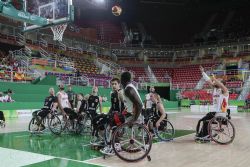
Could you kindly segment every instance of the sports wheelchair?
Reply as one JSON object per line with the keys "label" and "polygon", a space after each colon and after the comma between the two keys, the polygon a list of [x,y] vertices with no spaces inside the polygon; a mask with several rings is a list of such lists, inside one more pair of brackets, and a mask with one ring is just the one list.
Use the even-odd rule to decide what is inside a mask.
{"label": "sports wheelchair", "polygon": [[[115,118],[112,114],[108,116],[108,122],[105,126],[104,136],[103,136],[105,143],[105,145],[111,145],[113,150],[115,154],[116,155],[121,159],[128,162],[134,162],[139,161],[147,157],[148,160],[151,161],[151,158],[149,154],[150,151],[152,146],[152,139],[147,127],[144,124],[144,117],[140,118],[140,123],[123,123],[118,125],[114,125],[113,123]],[[124,114],[122,115],[128,119],[126,115]],[[106,155],[104,154],[103,159]]]}
{"label": "sports wheelchair", "polygon": [[[221,112],[215,113],[215,115],[212,119],[208,120],[208,135],[207,139],[214,142],[222,145],[226,145],[232,143],[235,137],[236,131],[235,133],[235,128],[233,124],[230,120],[231,118],[230,114],[230,110],[227,110],[227,112]],[[202,142],[202,139],[201,140]]]}
{"label": "sports wheelchair", "polygon": [[[50,130],[53,134],[57,135],[61,134],[62,128],[61,120],[60,120],[56,111],[52,111],[52,109],[49,114],[41,120],[41,122],[39,126],[38,123],[37,115],[33,116],[29,123],[28,129],[31,134],[42,133],[47,130]],[[43,130],[40,130],[43,124],[43,126],[45,126]],[[38,112],[42,110],[38,110],[34,112]]]}
{"label": "sports wheelchair", "polygon": [[86,127],[85,127],[87,123],[86,120],[86,114],[82,112],[77,114],[77,118],[73,120],[69,119],[69,117],[63,116],[62,123],[62,131],[65,132],[72,132],[79,135],[83,133],[83,132]]}
{"label": "sports wheelchair", "polygon": [[146,119],[146,125],[148,128],[150,132],[154,132],[152,133],[157,136],[160,141],[168,141],[173,140],[175,134],[175,130],[171,122],[166,118],[161,122],[159,127],[157,128],[156,129],[155,123],[157,122],[156,118],[152,115],[150,115],[148,119],[147,121]]}

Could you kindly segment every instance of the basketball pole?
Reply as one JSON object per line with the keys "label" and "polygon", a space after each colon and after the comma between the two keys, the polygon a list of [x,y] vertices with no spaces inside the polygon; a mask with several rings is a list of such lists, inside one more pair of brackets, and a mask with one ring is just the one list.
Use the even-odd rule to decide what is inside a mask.
{"label": "basketball pole", "polygon": [[[23,0],[23,9],[26,13],[27,11],[27,1],[25,0]],[[25,22],[23,22],[23,27],[27,27],[27,23]]]}

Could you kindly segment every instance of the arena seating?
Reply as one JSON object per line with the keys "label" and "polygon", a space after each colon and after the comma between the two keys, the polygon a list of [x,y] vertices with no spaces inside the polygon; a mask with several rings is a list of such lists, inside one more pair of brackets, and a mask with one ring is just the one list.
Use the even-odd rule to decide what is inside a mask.
{"label": "arena seating", "polygon": [[[212,95],[210,90],[210,92],[206,90],[185,90],[187,91],[183,91],[182,94],[181,92],[182,98],[186,99],[195,100],[208,101],[212,101]],[[238,96],[238,94],[233,92],[234,93],[230,93],[229,96],[229,100],[236,100]]]}
{"label": "arena seating", "polygon": [[182,94],[181,92],[182,98],[186,98],[192,100],[203,100],[210,101],[212,100],[212,96],[211,93],[206,90],[185,90],[187,91],[183,91]]}
{"label": "arena seating", "polygon": [[229,95],[229,100],[236,100],[238,96],[238,94],[236,93],[232,93],[230,94]]}
{"label": "arena seating", "polygon": [[93,61],[87,59],[81,58],[74,58],[75,65],[75,69],[76,68],[82,73],[87,74],[85,73],[97,74],[99,73],[99,69],[96,66]]}
{"label": "arena seating", "polygon": [[[201,65],[188,65],[190,66],[185,66],[180,68],[176,68],[172,70],[171,74],[173,86],[175,88],[194,88],[197,84],[198,82],[201,78],[201,73],[199,69],[199,66]],[[215,64],[203,64],[202,66],[205,68],[207,68],[212,66]]]}
{"label": "arena seating", "polygon": [[237,88],[242,87],[243,83],[242,81],[228,81],[227,83],[226,81],[226,86],[229,88]]}
{"label": "arena seating", "polygon": [[126,67],[127,70],[132,72],[134,76],[134,81],[139,82],[140,78],[144,78],[144,81],[148,81],[146,71],[145,73],[145,68],[143,67]]}
{"label": "arena seating", "polygon": [[173,71],[172,69],[166,68],[152,68],[152,70],[154,73],[154,74],[159,82],[162,82],[167,81],[165,79],[167,75],[170,77],[172,75]]}
{"label": "arena seating", "polygon": [[117,25],[111,22],[105,21],[96,22],[98,21],[92,23],[92,24],[97,30],[99,40],[101,40],[112,43],[119,43],[123,41],[123,35],[122,30],[120,25]]}

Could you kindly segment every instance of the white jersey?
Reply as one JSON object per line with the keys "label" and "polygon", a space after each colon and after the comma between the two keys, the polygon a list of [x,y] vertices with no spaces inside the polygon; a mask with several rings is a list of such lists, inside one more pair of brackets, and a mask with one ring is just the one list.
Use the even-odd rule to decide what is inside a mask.
{"label": "white jersey", "polygon": [[[124,93],[124,103],[126,107],[128,112],[131,113],[133,110],[133,103]],[[140,99],[141,105],[143,105],[143,103],[137,90],[133,84],[131,83],[127,85],[125,89],[128,87],[129,87],[133,88],[139,97]]]}
{"label": "white jersey", "polygon": [[60,103],[63,109],[64,108],[70,108],[69,103],[68,97],[67,93],[63,92],[58,92],[58,96],[60,94],[61,95],[61,99]]}
{"label": "white jersey", "polygon": [[220,89],[216,89],[216,87],[213,91],[213,102],[214,112],[226,112],[228,107],[228,102],[229,96],[230,95],[226,96],[222,94],[222,90]]}

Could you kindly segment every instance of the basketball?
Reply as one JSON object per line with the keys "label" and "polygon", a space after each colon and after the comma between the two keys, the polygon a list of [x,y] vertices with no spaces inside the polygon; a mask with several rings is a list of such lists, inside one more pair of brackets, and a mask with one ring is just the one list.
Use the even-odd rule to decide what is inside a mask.
{"label": "basketball", "polygon": [[119,6],[116,5],[112,7],[112,12],[114,16],[120,16],[122,12],[122,8]]}

